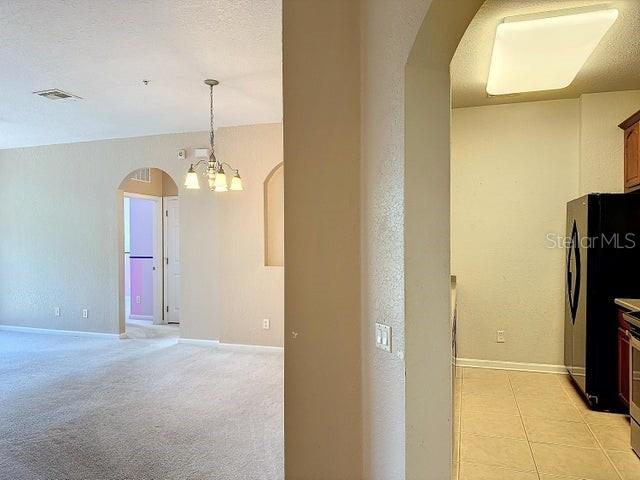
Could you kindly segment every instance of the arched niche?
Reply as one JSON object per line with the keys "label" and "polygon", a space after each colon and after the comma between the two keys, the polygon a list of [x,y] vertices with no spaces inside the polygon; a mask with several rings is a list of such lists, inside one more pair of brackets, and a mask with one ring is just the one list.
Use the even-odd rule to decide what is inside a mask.
{"label": "arched niche", "polygon": [[284,172],[283,163],[281,162],[273,168],[264,181],[264,216],[265,266],[284,266]]}

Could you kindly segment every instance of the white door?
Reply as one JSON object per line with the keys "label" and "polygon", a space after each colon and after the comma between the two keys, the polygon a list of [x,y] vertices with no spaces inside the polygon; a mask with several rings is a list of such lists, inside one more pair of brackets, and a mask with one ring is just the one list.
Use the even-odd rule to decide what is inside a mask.
{"label": "white door", "polygon": [[178,197],[164,197],[164,204],[164,294],[164,303],[165,323],[180,323],[180,271],[179,238],[179,202]]}

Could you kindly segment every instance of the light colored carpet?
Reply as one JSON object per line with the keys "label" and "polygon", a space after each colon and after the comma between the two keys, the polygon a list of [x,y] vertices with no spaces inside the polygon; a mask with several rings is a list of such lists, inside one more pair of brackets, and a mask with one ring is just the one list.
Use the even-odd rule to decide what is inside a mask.
{"label": "light colored carpet", "polygon": [[145,325],[138,321],[127,329],[130,339],[124,340],[49,335],[0,331],[0,480],[134,480],[213,479],[270,480],[283,478],[283,357],[281,352],[254,352],[177,344],[177,327]]}

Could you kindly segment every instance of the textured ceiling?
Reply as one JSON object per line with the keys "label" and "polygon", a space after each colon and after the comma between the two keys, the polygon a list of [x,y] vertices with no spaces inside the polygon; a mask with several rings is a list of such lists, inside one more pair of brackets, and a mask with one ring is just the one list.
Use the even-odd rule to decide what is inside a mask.
{"label": "textured ceiling", "polygon": [[[216,126],[225,126],[282,121],[281,41],[281,0],[0,0],[0,148],[36,145],[201,130],[208,130],[208,88],[201,82],[209,76],[222,82],[216,89]],[[56,87],[83,98],[75,101],[52,101],[36,96],[31,92]],[[143,85],[142,79],[151,80],[148,86]]]}
{"label": "textured ceiling", "polygon": [[[576,98],[585,93],[636,89],[640,89],[640,0],[590,1],[586,0],[487,0],[471,23],[463,38],[451,63],[452,101],[454,107],[474,106],[566,98]],[[508,16],[595,5],[601,5],[605,8],[617,8],[621,14],[568,88],[558,90],[489,97],[485,92],[495,31],[502,19]]]}

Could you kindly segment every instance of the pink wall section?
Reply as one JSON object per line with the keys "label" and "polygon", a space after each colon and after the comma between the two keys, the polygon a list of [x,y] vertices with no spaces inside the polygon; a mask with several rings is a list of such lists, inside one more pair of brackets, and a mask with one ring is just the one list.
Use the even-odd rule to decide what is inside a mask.
{"label": "pink wall section", "polygon": [[[153,306],[154,302],[153,295],[153,250],[154,218],[155,201],[137,198],[130,198],[130,269],[131,315],[153,316]],[[141,303],[136,303],[139,295]]]}

